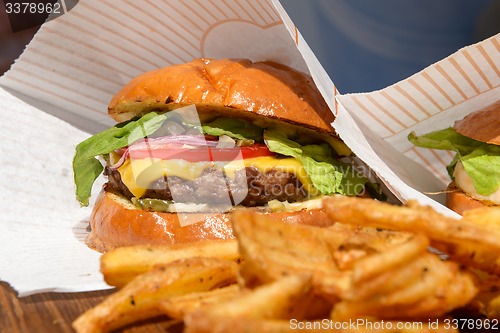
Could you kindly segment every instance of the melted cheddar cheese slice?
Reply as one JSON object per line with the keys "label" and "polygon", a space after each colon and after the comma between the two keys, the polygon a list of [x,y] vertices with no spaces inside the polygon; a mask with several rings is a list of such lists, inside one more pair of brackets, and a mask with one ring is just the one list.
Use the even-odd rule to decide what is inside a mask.
{"label": "melted cheddar cheese slice", "polygon": [[[134,196],[139,198],[143,196],[151,183],[156,180],[165,176],[176,176],[188,180],[193,180],[199,177],[205,169],[214,165],[209,162],[198,162],[194,163],[181,160],[165,160],[153,158],[147,158],[145,159],[127,159],[123,165],[118,168],[122,181]],[[293,158],[278,158],[266,156],[226,162],[217,162],[216,165],[220,166],[228,177],[234,177],[237,171],[246,167],[252,166],[258,169],[262,173],[275,169],[294,174],[304,186],[309,193],[316,193],[309,177],[305,171],[300,161]]]}

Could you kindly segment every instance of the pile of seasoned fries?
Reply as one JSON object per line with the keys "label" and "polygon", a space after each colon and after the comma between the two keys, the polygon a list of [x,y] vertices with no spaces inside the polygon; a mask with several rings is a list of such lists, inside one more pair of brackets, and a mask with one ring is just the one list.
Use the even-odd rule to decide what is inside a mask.
{"label": "pile of seasoned fries", "polygon": [[[190,333],[213,332],[454,332],[464,329],[499,328],[500,300],[500,208],[485,208],[469,211],[459,220],[446,217],[429,208],[411,202],[401,207],[369,199],[334,196],[323,198],[323,209],[336,224],[325,228],[304,225],[279,223],[268,214],[248,209],[237,210],[231,216],[236,239],[157,247],[141,246],[119,248],[102,255],[101,270],[107,283],[118,288],[116,292],[75,320],[73,326],[77,332],[108,332],[149,318],[161,316],[184,323],[184,331]],[[468,318],[457,318],[464,313]]]}

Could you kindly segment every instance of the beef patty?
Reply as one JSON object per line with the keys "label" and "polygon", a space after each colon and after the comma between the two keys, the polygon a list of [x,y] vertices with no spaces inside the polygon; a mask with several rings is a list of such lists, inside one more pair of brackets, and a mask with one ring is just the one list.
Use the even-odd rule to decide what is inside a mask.
{"label": "beef patty", "polygon": [[[234,177],[228,177],[218,168],[206,168],[196,180],[186,180],[176,176],[159,178],[151,184],[142,198],[150,198],[168,200],[185,203],[198,203],[217,204],[226,202],[229,194],[233,203],[249,207],[261,206],[274,199],[281,201],[296,202],[304,199],[307,195],[305,188],[295,175],[274,168],[262,174],[256,167],[247,167],[236,172]],[[104,174],[108,176],[108,186],[127,197],[132,198],[132,194],[122,181],[119,172],[106,167]]]}

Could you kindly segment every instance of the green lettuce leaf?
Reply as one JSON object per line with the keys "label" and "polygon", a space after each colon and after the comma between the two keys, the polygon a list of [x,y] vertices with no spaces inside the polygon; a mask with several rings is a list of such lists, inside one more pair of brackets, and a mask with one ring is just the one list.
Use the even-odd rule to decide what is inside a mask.
{"label": "green lettuce leaf", "polygon": [[493,145],[487,145],[490,147],[479,147],[469,154],[461,157],[461,161],[466,172],[472,180],[475,187],[478,193],[487,196],[497,191],[500,185],[500,147]]}
{"label": "green lettuce leaf", "polygon": [[[369,180],[356,170],[349,164],[341,162],[333,158],[332,150],[328,144],[308,145],[303,146],[296,142],[287,138],[285,135],[277,131],[264,131],[264,137],[265,143],[272,152],[278,153],[287,156],[293,157],[301,161],[304,168],[315,188],[325,195],[330,195],[335,193],[353,196],[360,194],[364,189],[366,184],[371,184]],[[372,185],[372,189],[376,188]]]}
{"label": "green lettuce leaf", "polygon": [[482,145],[489,145],[484,143],[464,136],[455,131],[453,128],[449,128],[441,130],[435,131],[424,135],[418,136],[412,131],[407,138],[415,145],[422,147],[443,150],[452,150],[462,155],[466,155],[472,152],[473,150]]}
{"label": "green lettuce leaf", "polygon": [[96,157],[102,155],[108,154],[115,150],[126,146],[136,141],[152,134],[159,128],[168,117],[166,114],[159,114],[151,112],[138,119],[135,119],[115,125],[115,126],[96,134],[77,145],[73,163],[74,180],[76,187],[76,196],[81,205],[88,206],[89,200],[93,184],[103,170],[102,164]]}
{"label": "green lettuce leaf", "polygon": [[204,124],[202,127],[203,133],[210,135],[219,136],[226,135],[234,139],[245,140],[253,140],[259,142],[263,142],[263,130],[259,127],[249,122],[239,119],[221,117],[216,119],[210,123]]}
{"label": "green lettuce leaf", "polygon": [[449,150],[457,153],[451,163],[447,167],[448,172],[452,180],[456,163],[460,161],[473,183],[476,190],[479,194],[487,196],[497,191],[500,185],[500,146],[489,144],[466,137],[458,133],[452,128],[441,130],[418,136],[413,132],[409,134],[408,139],[415,145],[420,147],[443,150]]}

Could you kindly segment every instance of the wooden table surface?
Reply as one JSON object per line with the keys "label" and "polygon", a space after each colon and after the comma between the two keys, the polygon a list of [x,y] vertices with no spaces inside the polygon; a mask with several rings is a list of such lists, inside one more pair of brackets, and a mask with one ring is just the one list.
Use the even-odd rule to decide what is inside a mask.
{"label": "wooden table surface", "polygon": [[[113,290],[78,293],[46,293],[38,294],[21,298],[17,297],[15,292],[6,283],[0,282],[0,333],[42,333],[46,332],[55,333],[74,333],[70,323],[86,310],[102,301],[105,297],[113,292]],[[128,333],[181,333],[183,329],[182,323],[169,321],[168,318],[158,318],[158,319],[147,321],[113,332]],[[471,332],[490,332],[485,330],[472,330]],[[460,331],[461,332],[469,332],[468,330]]]}
{"label": "wooden table surface", "polygon": [[[34,332],[41,333],[45,332],[56,333],[60,333],[75,332],[71,327],[71,322],[86,310],[102,301],[105,297],[113,292],[112,290],[80,293],[46,293],[18,298],[14,290],[6,283],[0,282],[0,333],[29,333]],[[120,332],[133,333],[182,332],[181,324],[177,323],[172,323],[165,318],[147,322],[124,329]]]}

